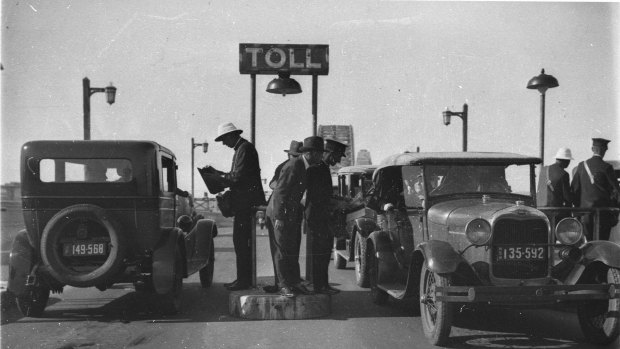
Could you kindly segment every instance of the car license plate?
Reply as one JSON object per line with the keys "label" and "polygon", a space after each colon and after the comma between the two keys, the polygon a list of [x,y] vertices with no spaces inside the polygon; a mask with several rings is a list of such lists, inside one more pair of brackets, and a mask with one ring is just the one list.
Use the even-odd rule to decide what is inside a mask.
{"label": "car license plate", "polygon": [[106,255],[106,243],[100,242],[96,243],[68,243],[63,245],[63,256],[97,256]]}
{"label": "car license plate", "polygon": [[544,260],[546,257],[546,247],[538,246],[540,247],[532,246],[512,246],[508,247],[498,246],[495,251],[496,261],[521,260]]}

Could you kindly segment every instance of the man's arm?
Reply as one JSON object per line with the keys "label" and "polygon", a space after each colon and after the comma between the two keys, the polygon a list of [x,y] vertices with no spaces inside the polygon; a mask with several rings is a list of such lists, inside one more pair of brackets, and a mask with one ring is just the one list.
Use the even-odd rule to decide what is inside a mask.
{"label": "man's arm", "polygon": [[293,161],[288,161],[283,167],[280,173],[280,175],[272,195],[274,212],[273,212],[275,220],[285,220],[285,215],[286,201],[289,200],[292,193],[293,188],[300,179],[298,178],[300,177]]}
{"label": "man's arm", "polygon": [[577,167],[574,173],[574,175],[571,184],[571,191],[572,195],[571,196],[572,202],[575,207],[579,207],[581,202],[580,197],[581,193],[580,174],[582,167],[581,162]]}
{"label": "man's arm", "polygon": [[223,182],[228,186],[238,183],[242,178],[248,176],[254,169],[253,163],[257,163],[257,156],[249,147],[249,142],[245,142],[239,146],[235,153],[234,160],[231,172],[223,174]]}
{"label": "man's arm", "polygon": [[562,173],[561,184],[561,188],[562,194],[563,204],[568,207],[572,207],[572,200],[571,189],[569,180],[569,176],[567,172]]}

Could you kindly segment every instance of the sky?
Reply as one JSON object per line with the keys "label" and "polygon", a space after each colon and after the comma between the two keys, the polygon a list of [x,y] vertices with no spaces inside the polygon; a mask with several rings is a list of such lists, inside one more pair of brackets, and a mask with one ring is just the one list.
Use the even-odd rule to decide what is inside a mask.
{"label": "sky", "polygon": [[[392,154],[418,148],[422,151],[461,151],[462,121],[456,117],[448,127],[442,123],[442,110],[460,111],[466,102],[469,108],[468,151],[506,151],[539,157],[540,141],[540,93],[526,88],[527,82],[543,70],[559,80],[559,87],[546,91],[545,163],[550,163],[559,147],[570,147],[575,159],[568,169],[590,156],[591,137],[612,139],[605,160],[620,160],[620,84],[620,2],[461,2],[340,0],[332,1],[207,1],[199,0],[141,1],[2,1],[1,50],[1,183],[20,181],[19,148],[30,140],[83,139],[82,78],[89,77],[92,87],[117,86],[116,103],[108,105],[102,92],[91,95],[91,139],[153,140],[172,150],[177,158],[179,188],[191,189],[191,140],[209,143],[209,152],[194,149],[196,167],[211,165],[227,172],[234,151],[214,141],[220,123],[233,122],[250,139],[251,76],[239,73],[239,43],[329,45],[329,74],[318,78],[318,125],[353,125],[355,150],[368,149],[374,163]],[[302,87],[302,94],[282,96],[264,92],[273,75],[257,75],[256,142],[263,178],[270,179],[293,139],[301,141],[312,134],[312,79],[307,75],[293,75]],[[195,193],[199,198],[206,189],[196,172]]]}

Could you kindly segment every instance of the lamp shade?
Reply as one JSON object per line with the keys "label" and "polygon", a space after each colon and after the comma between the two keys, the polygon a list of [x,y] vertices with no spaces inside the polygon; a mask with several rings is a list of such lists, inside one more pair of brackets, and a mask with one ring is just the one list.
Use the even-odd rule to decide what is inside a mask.
{"label": "lamp shade", "polygon": [[527,85],[527,89],[538,89],[541,93],[545,91],[549,88],[553,88],[559,86],[557,79],[551,75],[544,74],[546,70],[542,69],[541,74],[530,79]]}
{"label": "lamp shade", "polygon": [[110,105],[114,103],[115,101],[115,96],[117,88],[112,85],[112,83],[111,82],[109,86],[105,88],[106,97],[107,101]]}
{"label": "lamp shade", "polygon": [[279,74],[278,78],[272,80],[268,85],[266,91],[270,93],[281,94],[284,96],[288,94],[298,94],[302,92],[300,84],[295,80],[290,78],[290,74],[284,72]]}

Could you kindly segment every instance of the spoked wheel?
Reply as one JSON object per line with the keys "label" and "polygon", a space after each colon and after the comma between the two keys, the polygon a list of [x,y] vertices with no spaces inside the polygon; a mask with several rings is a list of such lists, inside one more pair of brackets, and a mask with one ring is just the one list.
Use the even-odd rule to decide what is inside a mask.
{"label": "spoked wheel", "polygon": [[16,297],[16,303],[19,310],[24,316],[37,317],[41,316],[43,313],[48,301],[50,293],[50,289],[46,287],[40,286],[29,286],[25,293]]}
{"label": "spoked wheel", "polygon": [[[620,333],[620,299],[616,298],[608,300],[597,300],[588,302],[583,304],[578,307],[578,317],[582,331],[589,342],[596,344],[603,345],[611,343],[617,339]],[[616,269],[609,268],[606,273],[602,273],[602,275],[600,283],[607,284],[620,284],[620,272]]]}
{"label": "spoked wheel", "polygon": [[369,244],[367,247],[367,260],[369,264],[369,268],[368,272],[369,278],[369,284],[371,291],[370,291],[372,302],[379,305],[383,305],[387,303],[389,295],[385,291],[378,287],[378,283],[379,263],[378,259],[375,254],[373,245]]}
{"label": "spoked wheel", "polygon": [[424,264],[421,271],[420,286],[420,307],[421,319],[425,335],[432,345],[442,345],[446,344],[450,334],[453,317],[453,304],[446,302],[436,300],[435,290],[437,286],[444,287],[450,285],[450,280],[448,276],[438,274],[428,269]]}
{"label": "spoked wheel", "polygon": [[355,234],[354,252],[355,264],[355,268],[356,282],[358,286],[366,288],[369,287],[369,281],[367,261],[366,254],[367,256],[367,243],[366,239],[362,237],[358,234]]}
{"label": "spoked wheel", "polygon": [[212,241],[209,258],[208,265],[199,270],[199,274],[201,286],[204,288],[209,288],[212,284],[213,277],[214,271],[214,246]]}

